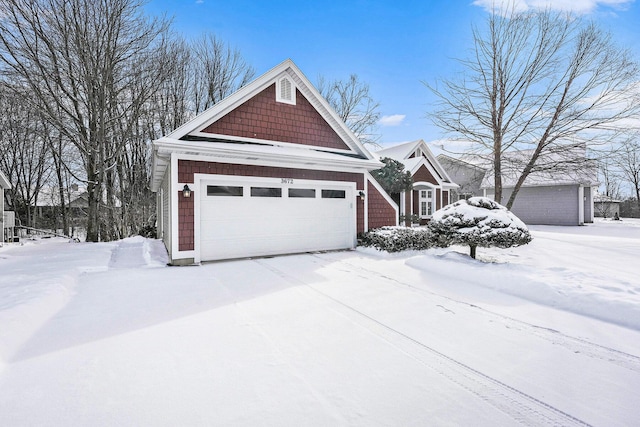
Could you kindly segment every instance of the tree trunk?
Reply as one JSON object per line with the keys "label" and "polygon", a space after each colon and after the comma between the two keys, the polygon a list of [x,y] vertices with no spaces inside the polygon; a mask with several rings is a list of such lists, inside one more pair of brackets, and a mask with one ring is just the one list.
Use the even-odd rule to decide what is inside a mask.
{"label": "tree trunk", "polygon": [[477,246],[473,245],[470,245],[470,255],[472,259],[476,259],[476,250]]}
{"label": "tree trunk", "polygon": [[[88,195],[88,215],[87,219],[86,242],[99,242],[99,225],[100,223],[99,218],[100,186],[97,180],[97,174],[92,169],[88,174],[87,197]],[[89,167],[93,169],[93,164]]]}

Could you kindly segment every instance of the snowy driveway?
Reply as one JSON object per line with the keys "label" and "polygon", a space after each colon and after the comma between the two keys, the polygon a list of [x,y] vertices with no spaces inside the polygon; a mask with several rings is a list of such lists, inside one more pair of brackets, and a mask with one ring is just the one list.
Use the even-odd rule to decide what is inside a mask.
{"label": "snowy driveway", "polygon": [[[458,256],[414,255],[381,257],[358,251],[312,254],[208,264],[198,267],[164,268],[158,242],[136,238],[107,244],[50,243],[0,251],[0,425],[290,425],[294,426],[377,425],[632,425],[640,419],[640,332],[473,285],[477,280],[504,280],[503,264],[475,264]],[[530,252],[525,252],[509,271],[508,280],[531,280],[525,267],[519,268],[517,262],[529,262]],[[568,236],[552,235],[567,244]],[[567,277],[567,270],[558,271],[560,279]]]}

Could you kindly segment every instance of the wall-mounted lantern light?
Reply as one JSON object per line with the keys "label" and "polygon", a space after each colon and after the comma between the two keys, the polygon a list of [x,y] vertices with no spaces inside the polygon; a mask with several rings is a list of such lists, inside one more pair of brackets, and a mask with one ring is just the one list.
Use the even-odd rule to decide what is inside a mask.
{"label": "wall-mounted lantern light", "polygon": [[358,194],[361,200],[364,201],[365,199],[365,192],[361,190],[360,190]]}
{"label": "wall-mounted lantern light", "polygon": [[184,198],[189,198],[191,195],[191,190],[187,184],[185,184],[183,188],[182,193]]}

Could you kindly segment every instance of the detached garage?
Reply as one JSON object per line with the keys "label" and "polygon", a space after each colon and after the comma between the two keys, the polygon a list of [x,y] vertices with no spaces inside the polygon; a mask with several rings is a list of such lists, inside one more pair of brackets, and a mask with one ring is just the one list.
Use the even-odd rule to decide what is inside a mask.
{"label": "detached garage", "polygon": [[368,172],[382,166],[338,117],[328,104],[293,63],[287,60],[165,137],[153,142],[152,190],[157,193],[158,233],[166,245],[172,264],[181,265],[216,260],[326,250],[355,248],[357,233],[382,226],[397,224],[398,208]]}

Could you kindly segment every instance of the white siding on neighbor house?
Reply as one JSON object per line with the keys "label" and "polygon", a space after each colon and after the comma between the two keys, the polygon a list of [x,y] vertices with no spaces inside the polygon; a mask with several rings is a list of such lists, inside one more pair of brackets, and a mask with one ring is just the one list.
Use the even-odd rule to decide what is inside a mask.
{"label": "white siding on neighbor house", "polygon": [[584,187],[584,222],[589,223],[593,222],[594,218],[593,205],[593,191],[592,187]]}
{"label": "white siding on neighbor house", "polygon": [[[578,189],[578,185],[569,185],[567,186],[561,186],[545,187],[547,186],[521,188],[512,207],[511,211],[524,222],[529,225],[543,224],[546,225],[579,225],[579,212]],[[512,189],[504,189],[502,202],[506,203],[511,195]]]}
{"label": "white siding on neighbor house", "polygon": [[171,204],[170,179],[170,166],[166,172],[162,184],[161,189],[158,193],[162,203],[161,210],[161,217],[159,222],[160,226],[158,230],[158,238],[162,239],[171,258],[171,226],[170,208]]}
{"label": "white siding on neighbor house", "polygon": [[4,190],[0,184],[0,243],[4,243],[4,232],[5,234],[4,225]]}

